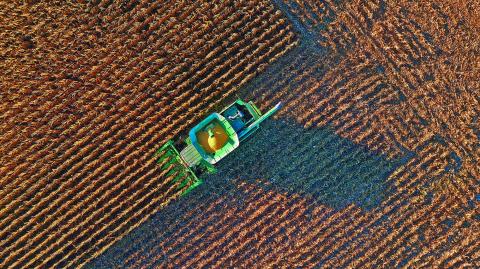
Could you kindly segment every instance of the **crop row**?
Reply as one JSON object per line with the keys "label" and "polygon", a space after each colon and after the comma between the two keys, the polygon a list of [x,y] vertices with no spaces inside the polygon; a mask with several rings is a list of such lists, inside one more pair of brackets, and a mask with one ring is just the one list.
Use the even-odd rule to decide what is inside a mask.
{"label": "crop row", "polygon": [[[64,212],[63,218],[55,219],[52,223],[40,221],[33,222],[43,225],[39,228],[39,232],[32,235],[28,233],[16,235],[23,237],[17,238],[18,242],[22,242],[28,239],[27,243],[18,246],[19,249],[26,248],[36,249],[35,243],[41,245],[47,242],[46,237],[48,235],[51,239],[59,240],[58,238],[53,236],[46,227],[51,227],[58,228],[54,231],[57,233],[62,232],[64,228],[69,228],[64,224],[73,225],[81,225],[80,220],[84,222],[95,214],[87,214],[90,212],[81,212],[72,218],[71,214],[78,208],[83,209],[80,204],[69,206],[68,203],[65,207],[59,208],[60,212]],[[145,183],[141,181],[137,181],[129,188],[122,189],[122,182],[118,182],[120,188],[105,193],[105,189],[98,189],[91,194],[97,195],[101,194],[105,197],[104,199],[110,202],[110,206],[112,206],[120,192],[124,195],[130,190],[132,195]],[[102,200],[97,200],[87,199],[87,201],[91,207],[99,209],[99,202]],[[100,214],[110,207],[106,204],[102,206],[102,210],[98,211]],[[161,172],[158,178],[160,178],[170,170],[166,170]],[[169,180],[167,180],[161,184],[167,184]],[[91,197],[96,197],[92,195]]]}
{"label": "crop row", "polygon": [[[248,229],[250,231],[256,227],[265,223],[265,221],[272,221],[272,218],[276,217],[280,210],[275,204],[283,202],[285,198],[272,196],[268,193],[264,199],[266,200],[259,199],[257,204],[256,202],[248,204],[245,209],[235,215],[244,219],[242,223],[231,227],[225,226],[221,229],[212,233],[209,237],[216,244],[207,244],[206,240],[201,241],[196,245],[203,246],[203,251],[197,255],[183,255],[174,259],[176,264],[182,264],[188,267],[198,263],[199,260],[204,259],[205,263],[211,262],[215,258],[219,257],[220,251],[225,248],[232,250],[232,244],[240,233],[243,237],[249,234],[244,232]],[[227,230],[223,230],[223,228],[228,228]],[[264,215],[266,211],[268,214]]]}
{"label": "crop row", "polygon": [[[428,185],[430,181],[445,177],[445,169],[451,160],[449,156],[450,150],[439,144],[429,142],[433,136],[430,131],[417,126],[404,123],[408,118],[418,122],[418,113],[409,106],[400,118],[395,118],[391,124],[393,136],[403,139],[411,150],[416,150],[417,156],[401,167],[390,177],[389,182],[396,185],[395,192],[373,213],[365,215],[350,209],[343,215],[336,216],[332,222],[314,223],[308,227],[324,227],[307,232],[297,238],[306,238],[305,242],[299,246],[301,250],[295,249],[285,258],[283,251],[274,249],[273,253],[281,253],[264,263],[255,263],[256,266],[280,265],[289,266],[281,261],[298,261],[297,266],[314,266],[326,261],[327,267],[339,266],[343,267],[378,267],[399,266],[404,260],[403,254],[407,251],[403,243],[409,238],[416,236],[420,228],[429,225],[438,225],[449,217],[454,212],[464,212],[461,205],[468,203],[464,194],[475,195],[471,186],[476,182],[471,180],[457,184],[449,191],[448,196],[437,196],[431,201],[424,200],[416,191]],[[407,35],[419,30],[408,26],[397,31],[402,34],[393,38],[395,42],[393,53],[398,56],[387,58],[394,62],[394,67],[408,59],[420,59],[431,54],[432,49],[425,43],[426,50],[422,48],[422,38],[415,39]],[[414,257],[407,265],[414,265],[418,259],[423,260],[434,248],[438,248],[457,232],[462,224],[463,218],[459,218],[446,234],[431,239],[427,242],[422,255]],[[228,258],[212,257],[205,261],[195,257],[193,261],[204,265],[219,265],[220,261],[239,262],[239,257],[248,257],[242,254],[228,253]],[[220,253],[227,255],[223,247],[240,245],[244,247],[242,240],[249,240],[232,236],[231,241],[215,247],[208,253]],[[377,144],[379,137],[374,134],[376,130],[368,126],[369,133],[364,133],[370,144]],[[372,17],[373,11],[367,9],[359,11],[365,18],[359,21],[367,26]],[[332,114],[344,115],[346,110],[340,111],[331,108],[325,114],[326,122],[333,121]],[[459,260],[460,247],[455,245],[455,251],[444,257],[452,257],[451,265]],[[352,101],[341,95],[334,95],[335,100],[342,99],[347,109]],[[385,94],[381,99],[389,102],[395,100],[396,94]],[[372,94],[378,85],[373,83],[379,80],[373,79],[371,85],[365,93]],[[419,82],[418,77],[412,76],[406,78],[406,83]],[[336,226],[338,219],[348,218],[351,222]],[[329,106],[325,105],[322,109],[313,109],[313,113],[328,110]],[[463,242],[466,246],[472,243],[472,239],[467,237]],[[395,30],[389,22],[385,22],[389,31]],[[467,253],[474,253],[475,247],[470,246]],[[443,259],[435,265],[444,265],[448,263]],[[248,236],[252,234],[248,230],[240,235]],[[269,230],[265,227],[253,228],[262,231]],[[345,120],[337,120],[335,124],[344,124]],[[433,265],[432,257],[430,257],[427,265]],[[261,96],[274,102],[278,99]],[[196,253],[183,255],[196,257]],[[263,220],[259,219],[258,224],[263,225]],[[369,76],[363,78],[368,83]],[[286,91],[278,93],[286,96]],[[386,215],[388,222],[382,220]],[[413,132],[417,137],[410,137]],[[353,19],[358,22],[358,16]],[[361,88],[359,83],[355,88]],[[250,260],[250,265],[255,264]],[[387,91],[393,91],[390,87]],[[385,27],[384,23],[379,25]],[[380,110],[379,114],[385,112]],[[376,119],[380,122],[381,118]]]}
{"label": "crop row", "polygon": [[292,13],[306,28],[306,30],[310,32],[316,40],[314,41],[322,46],[332,49],[332,53],[341,53],[355,43],[355,37],[346,26],[344,23],[337,19],[337,17],[342,15],[341,9],[335,8],[338,5],[329,1],[313,1],[309,0],[305,1],[296,1],[283,1],[288,8],[288,11]]}
{"label": "crop row", "polygon": [[[100,230],[96,230],[94,226],[87,230],[82,231],[83,237],[78,238],[74,245],[82,248],[72,253],[73,258],[70,262],[65,255],[60,252],[56,251],[56,256],[69,265],[72,266],[82,259],[91,258],[96,251],[92,252],[91,248],[93,244],[94,249],[104,249],[112,243],[110,237],[105,235],[112,234],[117,236],[111,236],[116,239],[124,235],[129,231],[139,225],[139,221],[144,221],[159,208],[163,207],[170,202],[170,200],[175,199],[191,185],[192,180],[180,190],[178,185],[188,177],[184,176],[166,190],[163,188],[155,188],[153,183],[149,186],[144,186],[147,188],[142,189],[143,195],[137,197],[137,203],[132,207],[128,203],[123,203],[122,207],[128,210],[121,211],[122,215],[115,219],[111,227],[106,226]],[[153,173],[145,176],[151,177]],[[99,224],[104,220],[98,220]],[[90,249],[90,253],[84,253]]]}
{"label": "crop row", "polygon": [[[220,229],[222,225],[228,225],[232,223],[234,214],[241,212],[243,208],[239,207],[235,207],[233,208],[227,207],[231,214],[225,215],[223,210],[225,207],[221,199],[217,199],[214,203],[215,206],[208,208],[211,209],[205,212],[199,212],[197,216],[193,220],[193,222],[189,222],[191,226],[184,226],[179,229],[171,236],[160,243],[160,247],[165,249],[165,255],[173,255],[176,253],[171,250],[178,250],[185,242],[194,243],[196,238],[200,238],[204,235],[207,235],[212,232]],[[246,186],[244,191],[248,194],[247,202],[252,203],[257,199],[261,198],[262,190],[253,188],[255,186]],[[149,256],[154,255],[158,248],[152,248],[150,253],[148,253]],[[149,260],[153,262],[158,258],[154,256]],[[189,227],[197,227],[194,229],[189,229]],[[152,264],[145,264],[148,267]],[[217,205],[223,206],[221,208]],[[141,261],[140,259],[135,262]]]}
{"label": "crop row", "polygon": [[[366,263],[365,266],[377,266],[381,265],[380,262],[388,257],[392,257],[399,260],[398,251],[401,250],[402,242],[417,232],[417,228],[430,222],[440,223],[449,218],[445,211],[447,210],[461,210],[459,207],[455,197],[450,197],[440,196],[435,198],[429,206],[421,206],[412,212],[410,219],[406,213],[402,218],[402,221],[398,222],[400,226],[393,227],[399,232],[386,235],[385,234],[384,243],[370,249],[367,253],[371,253],[371,257],[376,257],[375,263]],[[411,203],[410,207],[414,207],[415,203]],[[372,252],[372,250],[376,250],[376,252]]]}
{"label": "crop row", "polygon": [[[408,177],[410,183],[403,183],[407,185],[399,185],[403,187],[408,187],[409,190],[414,190],[426,182],[426,180],[431,176],[440,175],[437,173],[442,173],[443,170],[447,163],[443,161],[446,156],[445,153],[439,152],[433,155],[426,155],[426,164],[433,168],[428,171],[423,170],[419,170],[419,177],[424,180],[419,180],[419,178],[413,177]],[[405,133],[402,137],[396,136],[403,139],[407,137],[411,139],[412,138],[417,140],[415,141],[405,141],[410,144],[411,144],[410,149],[415,149],[419,147],[426,142],[432,138],[432,134],[427,130],[423,129],[417,130],[418,127],[406,125],[405,123],[397,121],[393,126],[393,127],[399,126],[395,129],[399,129]],[[412,118],[418,122],[416,114],[409,106],[407,111],[401,111],[406,115],[411,118]],[[398,210],[399,203],[388,204],[388,208],[395,208],[395,210]],[[265,98],[265,95],[260,98],[269,99],[273,102],[278,101],[274,98]],[[390,198],[390,202],[401,198],[398,196]],[[411,132],[419,132],[418,136],[410,136]],[[471,188],[471,183],[466,183],[468,184],[462,186],[466,188]],[[403,209],[408,208],[408,203],[405,203],[402,207]],[[299,75],[302,75],[304,70],[301,68],[298,69],[301,70]],[[313,110],[313,113],[319,113],[319,110]],[[329,115],[329,113],[323,114],[324,111],[320,110],[322,111],[322,115]],[[406,194],[401,188],[400,193]],[[305,110],[302,111],[302,115],[305,115]],[[409,191],[409,196],[412,195],[412,191]],[[286,91],[281,92],[284,96]],[[422,167],[424,166],[417,166],[417,169]],[[385,211],[384,214],[389,215]],[[334,266],[334,263],[329,264]],[[412,57],[411,55],[406,57]],[[300,100],[298,103],[302,103]],[[461,195],[456,197],[462,197]],[[405,199],[409,199],[407,196]],[[398,247],[396,251],[399,251]],[[401,119],[403,121],[406,119]]]}
{"label": "crop row", "polygon": [[[143,67],[144,68],[147,66],[140,66],[136,67],[138,65],[139,65],[138,59],[142,59],[137,57],[132,57],[129,65],[126,66],[126,73],[130,75],[130,78],[134,76],[134,74],[136,74],[140,73],[140,75],[145,74],[144,72],[141,72]],[[126,92],[131,91],[131,86],[132,85],[129,85],[128,81],[124,81],[120,80],[121,84],[127,84],[127,86],[130,86],[125,91]],[[111,55],[110,59],[129,59],[125,57],[115,57],[115,55]],[[104,81],[107,78],[112,75],[106,73],[101,76]],[[157,49],[162,47],[162,45],[165,41],[166,40],[161,40],[163,43],[157,43]],[[85,124],[85,122],[80,122],[75,126],[83,126],[80,124]],[[88,97],[87,99],[90,101],[96,101],[95,99],[91,99]],[[124,52],[126,51],[125,47],[121,50]],[[95,96],[99,94],[97,93],[98,94],[93,93],[92,96]],[[116,72],[120,71],[121,74],[122,69],[119,69],[121,70],[116,70]],[[146,47],[144,46],[143,46],[139,49],[143,49]],[[106,72],[111,71],[109,67],[108,69],[110,70],[106,70]],[[151,56],[149,60],[154,60]],[[119,87],[118,83],[115,87],[115,88]],[[144,60],[142,64],[147,63]],[[132,70],[133,66],[137,68]],[[105,96],[101,95],[101,97],[105,98]],[[98,99],[99,103],[102,99]],[[153,31],[154,28],[149,29]],[[122,45],[125,46],[125,44]],[[119,94],[121,93],[120,91]]]}
{"label": "crop row", "polygon": [[[40,118],[44,113],[48,113],[52,110],[42,105],[49,105],[48,101],[58,97],[65,97],[72,93],[76,88],[68,87],[74,82],[71,80],[59,80],[60,86],[66,91],[53,90],[49,88],[53,83],[49,83],[49,74],[45,74],[40,81],[31,81],[31,88],[41,87],[40,96],[34,95],[22,96],[20,104],[16,107],[23,113],[9,115],[12,119],[16,116],[24,117],[33,113],[33,118]],[[91,65],[88,61],[92,59],[98,59],[98,64],[103,57],[110,56],[114,56],[106,59],[115,59],[119,54],[125,52],[120,50],[119,44],[124,44],[131,37],[127,35],[116,35],[118,40],[109,40],[110,43],[107,43],[108,49],[104,50],[90,50],[79,55],[75,62],[70,65],[63,67],[62,72],[68,72],[73,71],[72,76],[87,80],[92,79],[95,73],[91,72],[86,74],[87,71],[92,71]],[[115,5],[110,5],[105,11],[112,18],[120,16],[117,20],[117,32],[124,32],[131,28],[131,18],[132,13],[137,12],[147,3],[143,0],[143,4],[139,5],[131,12],[124,13],[119,9],[109,9]],[[92,13],[81,14],[95,17],[95,19],[89,18],[86,24],[80,24],[78,32],[82,33],[92,29],[99,20],[94,8]],[[72,30],[67,28],[65,33],[60,34],[60,40],[65,43],[69,43],[68,38],[72,38],[71,34]],[[41,105],[34,111],[30,111],[28,106],[33,103],[38,103]],[[37,124],[33,124],[30,128],[34,129],[42,126],[41,122],[37,122]],[[110,62],[104,62],[98,69],[102,69],[109,66]],[[5,106],[5,113],[11,113],[12,110]],[[35,114],[40,112],[40,116]],[[116,29],[111,28],[112,32]],[[115,47],[118,50],[114,51]]]}
{"label": "crop row", "polygon": [[[292,81],[287,79],[281,80],[273,87],[269,86],[269,81],[265,82],[262,87],[280,88],[280,90],[268,91],[257,97],[264,101],[266,106],[280,100],[284,101],[287,108],[279,114],[285,113],[296,118],[300,123],[304,123],[307,127],[311,126],[315,127],[327,125],[334,127],[337,133],[360,144],[366,145],[373,150],[377,150],[387,153],[392,157],[397,156],[401,153],[393,144],[382,140],[386,135],[382,129],[371,123],[377,120],[376,115],[380,114],[384,104],[397,100],[397,94],[386,84],[381,76],[371,72],[376,66],[364,59],[358,58],[354,61],[344,61],[331,71],[327,71],[321,79],[312,78],[311,74],[302,67],[297,67],[293,73],[298,76]],[[291,84],[283,84],[289,81],[294,85],[296,79],[302,83],[290,91]],[[328,57],[325,64],[315,63],[315,68],[323,68],[328,65]],[[378,108],[378,111],[372,111],[372,107]]]}
{"label": "crop row", "polygon": [[[156,56],[143,59],[140,57],[131,57],[129,63],[125,65],[125,72],[123,73],[123,77],[119,77],[118,84],[114,86],[112,90],[120,97],[119,102],[110,104],[113,106],[123,107],[130,98],[125,93],[132,91],[135,84],[140,82],[139,77],[135,78],[135,74],[140,76],[145,73],[152,73],[153,70],[143,70],[147,67],[144,64],[149,62],[145,60],[153,61]],[[69,127],[61,133],[61,137],[66,139],[67,135],[74,134],[73,139],[66,140],[70,142],[69,147],[64,148],[69,149],[74,142],[78,143],[77,139],[84,137],[90,132],[95,129],[94,127],[106,119],[108,119],[109,113],[104,113],[99,116],[97,113],[91,113],[89,117],[85,117],[75,123],[72,119],[72,122],[67,121],[64,125]],[[88,101],[94,103],[98,103],[109,95],[105,93],[99,93],[91,90],[88,95],[82,96]],[[59,143],[52,145],[45,150],[45,152],[53,152],[52,149],[59,148],[64,149]],[[155,48],[159,49],[165,44],[166,40],[160,39]],[[106,73],[99,77],[103,80],[112,75]],[[41,154],[44,154],[43,150],[36,148],[34,149]],[[112,55],[111,60],[120,58]],[[84,138],[83,142],[86,143],[90,141]],[[48,129],[48,123],[43,127]],[[134,77],[135,81],[130,81],[132,77]],[[82,128],[83,126],[87,126],[91,128]],[[22,154],[17,157],[22,159]],[[58,159],[57,154],[53,159]],[[85,132],[78,132],[78,130],[82,130]],[[125,115],[116,115],[120,117]],[[26,149],[17,149],[21,151]],[[63,143],[63,140],[58,141]],[[121,68],[120,71],[124,71]],[[38,169],[33,170],[37,171]]]}
{"label": "crop row", "polygon": [[[226,197],[222,196],[214,200],[212,196],[205,197],[201,197],[205,199],[198,199],[200,202],[195,209],[189,210],[184,207],[177,211],[187,212],[179,218],[175,220],[176,222],[171,225],[170,228],[175,231],[168,237],[173,238],[177,238],[182,232],[186,232],[180,226],[181,223],[183,227],[191,227],[196,226],[196,223],[200,223],[200,219],[206,215],[212,216],[214,218],[220,216],[217,210],[226,205]],[[125,258],[125,264],[135,267],[139,266],[138,262],[142,261],[141,256],[147,257],[151,257],[157,249],[156,246],[165,245],[165,241],[161,239],[166,239],[165,235],[166,231],[157,229],[157,236],[153,242],[148,242],[148,246],[142,237],[135,237],[132,241],[132,246],[142,246],[139,250],[130,254],[129,256]],[[183,220],[189,220],[184,223],[180,222]],[[186,206],[186,203],[182,204]]]}
{"label": "crop row", "polygon": [[[228,249],[230,244],[244,243],[239,241],[235,241],[236,235],[243,230],[250,230],[252,224],[257,228],[262,223],[269,223],[274,226],[276,215],[272,213],[288,211],[292,212],[293,209],[285,206],[280,207],[279,205],[284,203],[286,197],[271,193],[267,193],[260,188],[253,186],[240,187],[248,195],[246,200],[242,201],[242,205],[231,208],[234,203],[230,203],[225,206],[219,208],[215,207],[216,211],[224,212],[220,214],[208,211],[207,213],[199,212],[191,226],[182,226],[182,228],[161,243],[166,253],[172,259],[169,263],[180,265],[193,264],[199,265],[199,260],[206,264],[212,261],[211,253]],[[160,257],[151,255],[159,249],[151,249],[150,254],[147,254],[148,260],[143,266],[149,267]],[[191,253],[192,249],[185,247],[190,244],[197,244],[201,246],[202,253]],[[299,198],[294,199],[289,199],[290,205],[294,206]],[[271,222],[264,219],[266,212],[270,216]],[[237,223],[239,219],[248,220],[248,222]],[[137,264],[132,267],[137,267],[142,260],[137,260]],[[214,248],[210,251],[205,251],[205,248]],[[222,237],[222,233],[227,234],[227,237]],[[195,227],[195,229],[190,229],[190,227]],[[215,241],[215,245],[210,243]],[[181,255],[171,255],[175,253]],[[183,247],[178,249],[179,245]],[[172,250],[176,251],[171,254]],[[286,213],[282,215],[285,217]]]}
{"label": "crop row", "polygon": [[[265,224],[261,226],[255,223],[256,227],[253,231],[252,229],[248,232],[248,236],[246,240],[236,239],[236,247],[229,252],[231,253],[226,253],[222,256],[211,266],[216,267],[233,263],[237,260],[246,260],[251,261],[260,260],[255,258],[256,255],[259,255],[258,250],[263,250],[272,247],[271,251],[276,250],[281,246],[274,247],[269,244],[268,238],[276,238],[289,235],[288,228],[291,228],[301,224],[300,220],[305,213],[308,207],[306,203],[305,199],[300,200],[296,199],[287,200],[286,206],[278,205],[281,209],[278,215],[273,215],[273,218]],[[247,266],[252,267],[253,265],[244,264]],[[279,243],[280,243],[280,240],[275,240]],[[261,221],[264,221],[262,217]]]}
{"label": "crop row", "polygon": [[[280,244],[278,249],[270,249],[268,239],[263,233],[258,233],[258,231],[270,231],[269,235],[282,237],[284,231],[278,227],[286,224],[284,222],[289,220],[293,216],[301,217],[305,204],[303,200],[298,197],[286,197],[276,194],[273,197],[263,192],[261,199],[253,197],[245,202],[246,208],[242,207],[239,213],[234,211],[224,220],[221,219],[215,222],[204,220],[203,223],[232,223],[220,226],[220,230],[210,225],[207,230],[195,227],[196,233],[200,233],[201,237],[195,240],[176,236],[176,244],[181,243],[187,246],[190,244],[198,244],[196,240],[199,240],[199,245],[204,246],[199,253],[190,248],[185,248],[175,249],[177,253],[184,253],[179,257],[185,257],[179,260],[177,256],[169,256],[174,259],[167,261],[178,265],[182,264],[201,265],[219,267],[228,264],[228,261],[238,262],[239,256],[245,257],[247,262],[253,261],[244,251],[250,252],[252,246],[249,244],[256,244],[266,246],[270,251],[263,254],[280,253],[284,258],[282,248],[288,247],[288,244]],[[307,222],[304,226],[299,226],[298,219],[295,217],[288,227],[292,230],[295,229],[301,229],[308,234],[314,223]],[[337,219],[335,214],[325,214],[325,211],[317,208],[312,211],[314,215],[325,221],[327,215],[330,220]],[[251,214],[249,208],[261,208],[255,212]],[[225,207],[222,212],[232,211]],[[156,257],[152,257],[151,262],[155,261]],[[212,257],[211,253],[218,253]],[[220,236],[226,233],[227,237]],[[259,263],[254,266],[261,266]],[[167,249],[171,249],[167,244]],[[229,217],[230,221],[226,221]],[[148,267],[150,264],[144,265]]]}
{"label": "crop row", "polygon": [[[318,222],[308,223],[304,229],[304,233],[295,232],[297,238],[303,238],[299,243],[297,239],[295,244],[298,248],[290,249],[291,253],[285,252],[283,248],[275,249],[269,253],[271,258],[267,260],[257,259],[254,266],[263,266],[268,265],[272,266],[278,262],[285,266],[281,261],[289,261],[293,264],[310,267],[316,264],[321,258],[325,259],[343,244],[348,243],[349,239],[362,231],[357,225],[363,227],[365,221],[373,221],[372,216],[363,215],[353,207],[349,207],[341,212],[329,217],[328,220],[322,219]],[[283,214],[273,214],[277,211],[273,209],[263,211],[264,216],[258,218],[248,217],[249,214],[237,216],[242,219],[252,219],[254,225],[248,224],[236,224],[242,228],[235,231],[235,235],[230,236],[228,241],[222,244],[223,238],[219,243],[216,237],[211,236],[203,230],[198,231],[206,242],[200,243],[213,249],[206,253],[219,253],[220,256],[201,258],[200,253],[184,253],[192,250],[189,247],[178,252],[190,259],[186,260],[175,261],[175,264],[184,264],[193,258],[196,265],[216,265],[221,266],[222,261],[239,262],[239,257],[246,257],[242,251],[234,252],[221,252],[233,249],[244,250],[244,249],[226,247],[239,245],[244,247],[251,242],[258,229],[264,231],[271,228],[265,223],[271,223],[269,218]],[[402,225],[396,228],[411,231],[417,231],[408,225],[415,227],[421,225],[426,221],[441,222],[444,218],[444,209],[455,205],[455,203],[441,203],[442,198],[437,198],[431,206],[424,206],[416,205],[416,207],[425,208],[424,212],[415,212],[408,204],[404,203],[407,212],[398,211],[394,214],[388,214],[392,220],[396,220],[390,225]],[[378,234],[374,233],[377,238],[368,238],[374,242],[381,242],[390,238],[396,242],[403,242],[402,238],[396,238],[397,233],[388,234],[385,236],[380,233],[388,230],[380,230]],[[392,244],[393,249],[380,246],[373,249],[382,250],[381,253],[369,251],[364,255],[384,255],[392,251],[399,251],[398,245]],[[350,250],[355,249],[362,250],[359,245],[343,248],[348,255],[357,253]],[[197,242],[186,239],[177,241],[178,242]],[[283,208],[297,208],[294,204],[289,205]],[[279,223],[268,224],[274,226],[283,224],[279,218]],[[231,231],[231,228],[222,229],[222,231]],[[208,242],[218,242],[213,246]],[[238,234],[247,238],[238,238]],[[268,250],[272,245],[266,244]],[[383,259],[372,259],[377,262]],[[432,218],[424,218],[430,214]],[[328,263],[332,265],[338,265],[338,263]],[[270,255],[277,252],[278,256]],[[294,221],[292,225],[300,224]],[[228,254],[227,259],[222,257]],[[288,243],[281,246],[287,247]],[[212,227],[212,231],[218,229]],[[247,262],[253,261],[247,258]]]}
{"label": "crop row", "polygon": [[[359,250],[361,254],[369,248],[361,243],[369,244],[375,244],[374,249],[378,243],[377,241],[367,237],[357,241],[356,235],[360,234],[378,221],[384,216],[388,216],[391,219],[402,225],[404,220],[408,219],[408,216],[415,213],[415,207],[411,204],[416,204],[412,198],[418,196],[413,192],[411,191],[407,193],[401,192],[385,202],[383,206],[378,211],[368,218],[368,222],[363,221],[363,222],[356,223],[356,233],[351,238],[357,242],[353,245],[351,247]],[[339,257],[331,261],[334,262],[343,261],[347,263],[357,259],[361,255],[351,256],[351,253],[343,251]],[[415,166],[406,165],[404,171],[409,171],[408,175],[415,175],[416,171],[424,172],[420,169],[421,163],[416,164],[413,162],[410,164]],[[422,179],[418,177],[414,177],[411,179],[418,181],[424,181],[430,178],[431,172],[427,176],[423,174]],[[386,232],[386,230],[381,228],[384,226],[379,226],[374,229],[383,229],[379,232]],[[342,260],[342,255],[349,255],[350,258]],[[394,177],[401,176],[401,174],[399,174]],[[381,235],[378,236],[382,239]],[[431,163],[430,166],[435,163]],[[393,223],[388,225],[393,225]],[[369,241],[362,241],[367,240]]]}

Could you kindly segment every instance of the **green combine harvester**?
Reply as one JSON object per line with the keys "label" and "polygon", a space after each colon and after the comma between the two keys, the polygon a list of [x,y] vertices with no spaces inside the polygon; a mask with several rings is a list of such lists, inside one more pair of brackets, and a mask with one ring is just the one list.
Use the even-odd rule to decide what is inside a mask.
{"label": "green combine harvester", "polygon": [[173,165],[175,166],[168,175],[176,174],[172,184],[182,180],[179,185],[178,189],[183,189],[187,184],[191,185],[183,192],[182,196],[203,182],[197,177],[197,173],[215,173],[216,169],[213,165],[222,159],[238,147],[240,143],[249,137],[259,129],[259,124],[276,112],[280,108],[281,104],[280,102],[263,115],[253,102],[245,102],[239,99],[234,102],[225,108],[219,113],[212,113],[189,131],[189,135],[183,143],[179,151],[171,139],[157,151],[155,155],[159,156],[158,162],[163,163],[166,158],[171,159],[163,165],[165,169]]}

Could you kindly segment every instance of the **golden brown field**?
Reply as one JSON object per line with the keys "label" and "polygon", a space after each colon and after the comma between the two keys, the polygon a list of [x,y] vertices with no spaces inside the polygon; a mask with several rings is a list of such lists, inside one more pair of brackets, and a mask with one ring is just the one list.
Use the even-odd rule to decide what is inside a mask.
{"label": "golden brown field", "polygon": [[[86,267],[183,268],[475,268],[480,266],[480,231],[478,205],[480,198],[480,5],[477,1],[289,0],[233,1],[98,1],[0,2],[0,267]],[[185,197],[171,182],[173,168],[161,169],[152,154],[168,139],[183,137],[188,130],[209,113],[222,107],[237,95],[255,102],[264,111],[281,100],[285,107],[250,140],[218,165],[219,174],[202,176],[206,182]]]}

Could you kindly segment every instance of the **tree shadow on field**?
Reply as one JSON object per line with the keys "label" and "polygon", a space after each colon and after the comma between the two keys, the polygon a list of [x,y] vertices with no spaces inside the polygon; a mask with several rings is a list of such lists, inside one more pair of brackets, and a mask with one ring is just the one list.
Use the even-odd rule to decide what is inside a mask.
{"label": "tree shadow on field", "polygon": [[217,164],[218,173],[210,175],[202,175],[206,185],[210,185],[209,189],[224,185],[229,185],[228,181],[238,179],[258,184],[257,179],[265,180],[269,183],[262,187],[275,188],[281,191],[295,192],[309,195],[319,202],[338,209],[342,208],[352,203],[367,210],[377,206],[385,197],[386,186],[385,181],[389,174],[398,166],[400,162],[388,160],[384,157],[371,152],[361,146],[339,136],[327,128],[319,128],[307,129],[293,121],[285,120],[267,120],[262,126],[250,139],[242,143],[236,150]]}

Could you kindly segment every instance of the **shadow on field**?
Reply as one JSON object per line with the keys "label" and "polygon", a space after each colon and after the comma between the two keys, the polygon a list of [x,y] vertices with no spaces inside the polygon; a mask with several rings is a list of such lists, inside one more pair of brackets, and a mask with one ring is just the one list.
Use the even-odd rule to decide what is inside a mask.
{"label": "shadow on field", "polygon": [[[189,248],[190,240],[197,240],[193,244],[206,244],[219,222],[234,221],[227,225],[240,225],[243,218],[237,218],[234,214],[226,219],[222,217],[230,211],[240,212],[247,209],[252,198],[251,194],[238,187],[238,182],[249,182],[254,186],[262,189],[301,194],[308,196],[307,201],[326,205],[340,210],[347,205],[353,203],[366,210],[376,206],[384,199],[386,187],[385,180],[400,162],[390,161],[346,139],[341,138],[328,128],[317,128],[307,129],[293,121],[269,119],[263,123],[261,128],[248,140],[241,143],[239,147],[217,164],[218,173],[199,175],[205,182],[185,196],[171,203],[88,265],[87,268],[107,268],[131,266],[135,263],[149,267],[160,266],[171,263],[176,253],[181,253],[184,248]],[[191,251],[189,259],[200,252]],[[212,205],[210,210],[203,211]]]}
{"label": "shadow on field", "polygon": [[385,181],[389,174],[397,167],[398,163],[375,154],[349,140],[341,138],[328,128],[321,128],[305,129],[300,125],[292,121],[284,120],[268,120],[263,124],[261,129],[216,165],[219,171],[215,174],[202,176],[209,189],[215,189],[213,185],[222,186],[228,185],[228,181],[236,179],[254,183],[259,179],[269,181],[267,185],[282,191],[293,192],[307,194],[319,202],[330,206],[339,209],[351,203],[368,210],[377,205],[384,199],[386,188]]}

